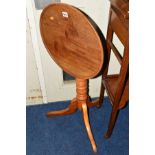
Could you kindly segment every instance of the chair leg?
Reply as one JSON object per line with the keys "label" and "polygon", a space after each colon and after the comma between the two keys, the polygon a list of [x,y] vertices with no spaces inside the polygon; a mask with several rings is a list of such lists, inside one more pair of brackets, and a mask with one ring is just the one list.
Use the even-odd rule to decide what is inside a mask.
{"label": "chair leg", "polygon": [[104,100],[104,96],[105,88],[103,84],[101,83],[100,97],[99,98],[98,102],[99,102],[97,107],[100,108],[102,105]]}
{"label": "chair leg", "polygon": [[104,137],[106,138],[106,139],[110,137],[113,131],[113,130],[116,120],[119,109],[120,108],[116,105],[112,108],[111,117],[110,115],[110,120],[109,124],[108,129]]}
{"label": "chair leg", "polygon": [[51,111],[47,113],[47,116],[50,117],[58,116],[62,116],[74,113],[75,112],[78,110],[77,104],[77,100],[75,99],[73,99],[70,104],[68,108],[62,110],[56,111]]}
{"label": "chair leg", "polygon": [[82,109],[80,110],[82,110],[84,122],[88,136],[89,138],[94,152],[97,152],[97,149],[95,141],[92,133],[89,121],[88,112],[86,103],[82,103]]}

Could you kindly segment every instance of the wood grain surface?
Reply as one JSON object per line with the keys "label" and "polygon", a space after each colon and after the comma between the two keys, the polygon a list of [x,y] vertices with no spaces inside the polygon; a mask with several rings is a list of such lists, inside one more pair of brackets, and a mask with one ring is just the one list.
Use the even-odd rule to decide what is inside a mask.
{"label": "wood grain surface", "polygon": [[65,71],[69,74],[77,78],[86,79],[92,78],[98,74],[102,67],[104,57],[104,53],[101,40],[96,30],[95,31],[96,26],[94,27],[89,20],[86,15],[76,8],[67,4],[60,3],[56,3],[48,6],[44,9],[41,15],[40,22],[40,28],[41,34],[44,44],[50,55],[59,66]]}

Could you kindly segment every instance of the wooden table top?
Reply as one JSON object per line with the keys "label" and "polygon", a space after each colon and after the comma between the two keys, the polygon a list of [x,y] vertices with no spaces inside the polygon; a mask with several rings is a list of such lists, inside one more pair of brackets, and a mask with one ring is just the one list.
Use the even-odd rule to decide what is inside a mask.
{"label": "wooden table top", "polygon": [[102,43],[99,36],[94,27],[88,19],[86,15],[76,8],[67,4],[60,3],[56,3],[48,6],[44,9],[41,15],[40,22],[40,29],[42,38],[45,46],[47,50],[50,55],[59,66],[65,71],[71,75],[77,78],[87,79],[96,76],[102,67],[104,56],[103,50]]}

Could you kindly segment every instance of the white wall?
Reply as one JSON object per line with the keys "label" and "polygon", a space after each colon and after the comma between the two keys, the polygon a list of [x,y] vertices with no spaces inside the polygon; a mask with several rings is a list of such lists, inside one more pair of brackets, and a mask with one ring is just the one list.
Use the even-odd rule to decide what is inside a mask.
{"label": "white wall", "polygon": [[35,104],[36,102],[36,104],[41,103],[43,102],[42,97],[41,89],[40,88],[40,84],[39,82],[37,69],[34,53],[34,49],[33,49],[31,36],[29,24],[27,17],[26,20],[26,99],[27,105],[31,104]]}

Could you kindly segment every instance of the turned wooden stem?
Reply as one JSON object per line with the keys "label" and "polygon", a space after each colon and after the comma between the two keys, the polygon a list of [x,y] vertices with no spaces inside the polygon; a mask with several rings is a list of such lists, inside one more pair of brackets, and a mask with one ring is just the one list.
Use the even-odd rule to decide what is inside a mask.
{"label": "turned wooden stem", "polygon": [[87,92],[87,80],[81,79],[76,79],[76,87],[77,97],[76,97],[78,101],[83,101],[87,100],[87,95],[88,97]]}
{"label": "turned wooden stem", "polygon": [[87,94],[87,80],[81,79],[76,79],[76,90],[77,94],[76,98],[78,103],[78,108],[81,110],[82,105],[81,105],[84,101],[86,103],[88,95]]}

